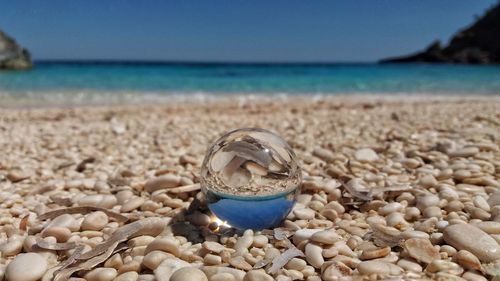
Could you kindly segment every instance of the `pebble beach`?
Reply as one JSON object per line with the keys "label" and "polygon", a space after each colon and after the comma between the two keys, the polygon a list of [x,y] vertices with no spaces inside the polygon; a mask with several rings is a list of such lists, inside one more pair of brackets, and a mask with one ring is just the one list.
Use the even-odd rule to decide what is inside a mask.
{"label": "pebble beach", "polygon": [[[245,100],[232,99],[203,102],[177,102],[173,104],[43,108],[0,108],[0,281],[72,280],[103,281],[236,281],[305,280],[309,281],[372,280],[500,280],[500,98],[486,98],[327,97],[319,99],[304,98]],[[244,127],[265,128],[283,137],[294,150],[302,170],[301,192],[293,209],[280,226],[259,231],[234,229],[211,215],[201,191],[199,175],[203,158],[210,144],[227,131]]]}

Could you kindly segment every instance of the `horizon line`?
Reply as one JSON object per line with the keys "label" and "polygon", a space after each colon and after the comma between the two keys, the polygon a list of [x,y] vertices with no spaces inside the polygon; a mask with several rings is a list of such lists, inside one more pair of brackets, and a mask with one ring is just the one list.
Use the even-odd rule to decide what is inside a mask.
{"label": "horizon line", "polygon": [[379,64],[379,61],[323,61],[325,62],[317,61],[292,61],[294,60],[286,61],[243,61],[203,60],[161,60],[139,59],[34,59],[33,63],[51,63],[74,64],[152,64],[150,65],[160,64],[207,65],[341,65],[343,64],[348,65]]}

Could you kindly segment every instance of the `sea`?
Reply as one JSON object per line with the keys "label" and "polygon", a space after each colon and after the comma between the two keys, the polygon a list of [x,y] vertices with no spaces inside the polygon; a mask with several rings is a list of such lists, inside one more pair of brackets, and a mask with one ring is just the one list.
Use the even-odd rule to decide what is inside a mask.
{"label": "sea", "polygon": [[36,61],[33,69],[26,71],[0,71],[0,105],[64,105],[153,102],[168,102],[178,100],[202,100],[213,97],[224,96],[251,96],[255,98],[278,96],[285,97],[298,95],[319,97],[334,95],[394,95],[487,96],[500,95],[500,66],[460,65],[348,63],[204,63],[103,61]]}

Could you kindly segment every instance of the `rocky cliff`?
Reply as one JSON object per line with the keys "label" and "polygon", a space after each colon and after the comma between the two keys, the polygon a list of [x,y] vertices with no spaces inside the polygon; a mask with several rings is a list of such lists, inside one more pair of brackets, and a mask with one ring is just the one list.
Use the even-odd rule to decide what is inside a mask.
{"label": "rocky cliff", "polygon": [[18,45],[15,40],[4,33],[5,32],[0,31],[0,69],[12,69],[17,70],[28,69],[32,67],[32,64],[29,52],[25,49]]}
{"label": "rocky cliff", "polygon": [[489,9],[486,13],[470,26],[456,33],[447,46],[443,47],[438,40],[433,43],[423,51],[410,55],[399,57],[395,57],[381,60],[382,63],[416,62],[437,63],[458,63],[481,64],[500,64],[500,1],[495,6]]}

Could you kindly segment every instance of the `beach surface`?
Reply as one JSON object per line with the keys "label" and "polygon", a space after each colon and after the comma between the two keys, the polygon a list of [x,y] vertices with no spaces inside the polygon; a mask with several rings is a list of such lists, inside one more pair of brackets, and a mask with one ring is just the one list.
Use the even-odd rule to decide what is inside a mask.
{"label": "beach surface", "polygon": [[[174,104],[106,106],[63,108],[0,108],[0,280],[68,280],[208,280],[212,281],[253,280],[381,280],[396,276],[405,280],[489,280],[500,273],[500,101],[499,97],[407,98],[401,96],[390,98],[365,97],[291,98],[280,100],[213,100],[209,102],[178,102]],[[280,227],[261,231],[240,231],[220,223],[207,209],[199,184],[200,167],[209,145],[225,132],[242,127],[259,127],[278,133],[293,147],[302,167],[303,181],[296,205]]]}

